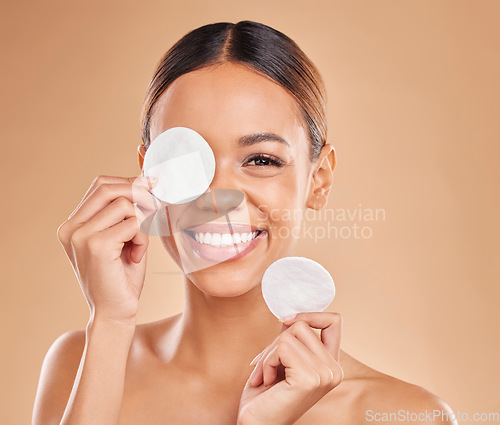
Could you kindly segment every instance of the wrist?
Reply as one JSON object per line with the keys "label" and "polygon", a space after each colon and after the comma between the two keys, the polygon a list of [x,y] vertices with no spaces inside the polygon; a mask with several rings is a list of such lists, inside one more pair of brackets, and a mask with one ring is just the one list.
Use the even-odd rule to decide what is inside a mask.
{"label": "wrist", "polygon": [[120,330],[118,329],[129,330],[135,330],[136,323],[136,319],[135,317],[127,319],[119,319],[111,318],[101,314],[93,312],[91,315],[87,324],[87,330],[96,327],[96,326]]}
{"label": "wrist", "polygon": [[[265,420],[259,420],[247,417],[248,418],[242,419],[238,419],[236,425],[267,425],[271,422]],[[291,422],[289,421],[284,421],[286,422],[278,421],[280,422],[272,421],[273,425],[293,425],[297,422],[295,420]]]}

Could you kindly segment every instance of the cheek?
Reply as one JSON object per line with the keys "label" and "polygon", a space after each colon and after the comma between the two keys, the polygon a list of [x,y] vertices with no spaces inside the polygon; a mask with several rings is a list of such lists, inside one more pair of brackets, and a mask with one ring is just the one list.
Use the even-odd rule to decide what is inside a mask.
{"label": "cheek", "polygon": [[[253,200],[253,204],[258,207],[261,212],[260,217],[260,223],[270,228],[270,232],[273,237],[278,233],[283,235],[292,233],[290,229],[300,227],[305,203],[305,181],[296,174],[289,174],[270,179],[264,183],[260,185],[258,191],[252,191]],[[282,232],[278,229],[284,229]]]}

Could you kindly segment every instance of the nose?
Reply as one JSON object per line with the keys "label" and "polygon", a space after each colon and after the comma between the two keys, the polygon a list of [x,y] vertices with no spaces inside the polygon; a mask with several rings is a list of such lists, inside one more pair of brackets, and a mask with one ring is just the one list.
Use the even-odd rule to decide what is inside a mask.
{"label": "nose", "polygon": [[232,159],[225,154],[214,151],[214,155],[216,159],[216,164],[214,176],[211,183],[208,191],[204,193],[194,201],[197,208],[210,212],[215,212],[216,217],[229,214],[233,210],[240,210],[244,209],[245,199],[245,195],[242,191],[238,190],[238,180],[234,172],[234,163]]}
{"label": "nose", "polygon": [[197,207],[201,209],[214,211],[219,215],[225,215],[243,205],[244,197],[244,193],[235,189],[211,188],[194,201]]}

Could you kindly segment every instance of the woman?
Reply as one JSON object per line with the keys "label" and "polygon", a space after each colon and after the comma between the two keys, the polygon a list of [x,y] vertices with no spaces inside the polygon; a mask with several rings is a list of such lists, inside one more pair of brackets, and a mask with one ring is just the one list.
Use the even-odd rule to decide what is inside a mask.
{"label": "woman", "polygon": [[[293,255],[295,240],[293,229],[300,225],[300,216],[289,212],[324,208],[332,183],[336,152],[326,141],[326,113],[324,85],[316,68],[294,42],[279,31],[255,22],[243,21],[236,24],[220,23],[200,27],[181,38],[161,60],[147,92],[142,123],[143,144],[139,145],[139,167],[152,140],[171,127],[188,127],[200,133],[213,149],[217,166],[209,191],[190,203],[167,210],[171,222],[201,212],[238,209],[237,197],[217,197],[222,189],[243,193],[252,239],[246,242],[240,254],[185,274],[185,304],[183,313],[154,323],[136,325],[137,306],[145,275],[148,235],[139,228],[145,217],[165,210],[165,204],[157,205],[150,191],[154,183],[145,178],[96,177],[79,206],[57,232],[72,264],[91,311],[86,330],[67,332],[56,340],[44,359],[33,415],[33,425],[190,424],[280,424],[354,424],[377,420],[377,412],[450,410],[440,399],[423,389],[371,369],[340,350],[341,315],[328,312],[299,314],[281,324],[268,310],[260,290],[261,279],[266,268],[277,259]],[[185,264],[182,228],[177,234],[159,234],[163,245],[182,269]],[[225,220],[216,220],[215,226],[224,226]],[[436,419],[434,423],[453,423]]]}

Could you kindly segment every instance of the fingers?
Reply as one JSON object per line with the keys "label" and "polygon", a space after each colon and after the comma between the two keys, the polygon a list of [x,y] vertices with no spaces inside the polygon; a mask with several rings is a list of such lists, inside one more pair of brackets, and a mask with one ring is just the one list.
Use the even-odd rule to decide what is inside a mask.
{"label": "fingers", "polygon": [[121,256],[123,246],[127,241],[131,241],[134,245],[130,254],[132,262],[139,263],[147,249],[149,238],[143,234],[139,230],[137,221],[135,217],[130,217],[111,227],[109,229],[102,233],[104,238],[108,240],[116,240],[121,242],[111,249],[116,259]]}
{"label": "fingers", "polygon": [[290,368],[294,367],[310,374],[314,371],[309,365],[310,354],[306,346],[294,336],[290,335],[282,339],[278,345],[277,343],[271,351],[263,358],[262,365],[256,374],[255,379],[258,383],[263,382],[265,387],[274,383],[277,377],[278,367],[282,365],[286,368]]}
{"label": "fingers", "polygon": [[94,180],[89,190],[80,204],[70,216],[57,230],[57,236],[68,252],[69,250],[69,242],[74,232],[94,216],[105,208],[116,199],[120,197],[126,198],[130,204],[136,203],[139,210],[144,212],[149,216],[162,205],[147,188],[154,186],[154,183],[150,183],[140,178],[135,178],[104,176],[100,176]]}
{"label": "fingers", "polygon": [[140,225],[145,218],[145,216],[140,209],[126,198],[120,196],[112,201],[106,208],[99,211],[84,224],[87,232],[92,233],[105,230],[105,229],[117,224],[123,220],[132,217],[136,217]]}
{"label": "fingers", "polygon": [[[332,388],[343,380],[343,371],[339,363],[340,338],[342,319],[338,313],[319,312],[321,313],[301,313],[292,320],[284,322],[282,333],[251,362],[256,365],[248,381],[248,385],[259,386],[263,381],[265,386],[276,381],[279,367],[291,367],[292,363],[287,363],[295,359],[295,368],[299,368],[303,372],[309,369],[309,374],[316,374],[321,378],[321,382],[325,382]],[[312,328],[322,329],[320,339]],[[295,357],[289,353],[295,353]]]}
{"label": "fingers", "polygon": [[265,386],[271,386],[276,381],[279,369],[283,367],[285,374],[285,380],[288,385],[296,390],[308,392],[314,390],[321,390],[324,394],[337,386],[343,380],[343,373],[342,369],[338,363],[334,362],[330,365],[328,365],[314,357],[308,348],[298,339],[289,333],[285,333],[281,339],[264,354],[249,378],[247,385],[252,386],[258,386],[262,384]]}
{"label": "fingers", "polygon": [[304,320],[298,320],[288,327],[288,331],[304,344],[314,355],[322,361],[327,364],[331,364],[335,360],[333,356],[322,342],[318,336]]}
{"label": "fingers", "polygon": [[146,210],[155,211],[159,208],[159,203],[153,195],[146,189],[147,183],[138,181],[138,183],[130,184],[120,183],[112,184],[108,183],[102,184],[95,188],[75,210],[69,218],[77,226],[89,220],[92,216],[105,207],[116,198],[121,196],[126,198],[132,203],[136,203]]}
{"label": "fingers", "polygon": [[[139,177],[127,177],[99,176],[94,181],[79,205],[68,219],[57,229],[57,235],[73,264],[75,259],[73,247],[84,244],[89,245],[92,240],[93,251],[102,253],[102,244],[107,242],[98,234],[103,233],[113,238],[108,242],[114,245],[109,248],[115,257],[119,254],[118,250],[122,248],[125,242],[131,241],[132,245],[126,250],[130,255],[130,259],[135,262],[140,262],[148,246],[148,238],[140,229],[140,225],[155,211],[161,206],[159,202],[148,189],[153,187],[155,183]],[[109,232],[104,232],[123,222],[127,223]],[[122,239],[127,236],[130,239]],[[115,234],[119,239],[114,238]]]}
{"label": "fingers", "polygon": [[[77,210],[80,206],[96,188],[104,184],[143,184],[143,180],[139,177],[133,176],[135,177],[128,177],[112,176],[100,175],[94,179],[89,188],[85,194],[77,208]],[[147,183],[144,187],[148,187]],[[149,189],[152,187],[150,185]]]}
{"label": "fingers", "polygon": [[313,328],[321,329],[321,340],[328,351],[328,352],[332,354],[337,362],[339,361],[342,324],[342,317],[340,314],[331,312],[314,312],[310,313],[300,313],[296,315],[296,317],[291,320],[283,322],[285,325],[290,326],[299,321],[303,321]]}
{"label": "fingers", "polygon": [[131,248],[131,260],[135,262],[139,262],[147,248],[148,241],[148,237],[139,232],[139,227],[136,217],[132,216],[123,220],[116,224],[101,232],[89,234],[84,230],[84,226],[74,233],[71,244],[77,246],[85,245],[90,254],[102,258],[104,254],[111,260],[115,260],[121,257],[123,248],[126,242],[131,241],[133,245],[138,245],[138,251],[132,250],[133,246]]}

